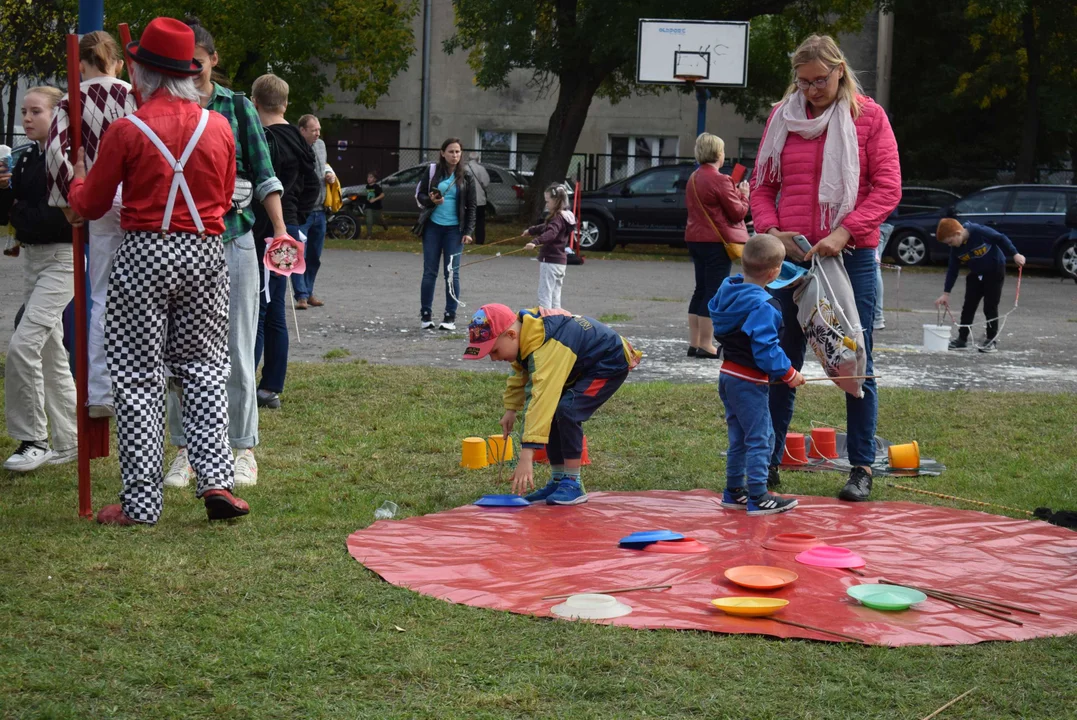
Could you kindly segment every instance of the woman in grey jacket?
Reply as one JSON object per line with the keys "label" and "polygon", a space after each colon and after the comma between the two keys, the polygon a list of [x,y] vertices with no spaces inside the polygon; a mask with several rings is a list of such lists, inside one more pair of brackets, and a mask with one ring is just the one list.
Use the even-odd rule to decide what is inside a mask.
{"label": "woman in grey jacket", "polygon": [[[461,164],[462,147],[459,139],[449,138],[442,143],[439,160],[421,180],[416,193],[417,200],[424,209],[422,223],[424,266],[421,288],[421,328],[433,329],[432,304],[439,268],[444,272],[446,280],[446,301],[443,319],[438,327],[443,330],[456,330],[455,318],[460,292],[459,268],[462,245],[472,243],[476,221],[476,182]],[[449,271],[450,264],[452,268],[451,278]]]}

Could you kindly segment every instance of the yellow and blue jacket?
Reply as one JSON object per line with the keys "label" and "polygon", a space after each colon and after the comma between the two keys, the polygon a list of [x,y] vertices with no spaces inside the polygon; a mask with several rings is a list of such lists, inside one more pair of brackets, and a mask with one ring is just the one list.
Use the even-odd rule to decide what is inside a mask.
{"label": "yellow and blue jacket", "polygon": [[521,310],[518,315],[522,324],[518,359],[512,363],[513,374],[509,377],[503,398],[505,409],[525,412],[521,433],[521,443],[525,445],[545,445],[548,441],[552,419],[564,389],[584,377],[594,378],[613,377],[626,372],[638,365],[642,354],[609,327],[593,319],[564,312],[535,309]]}

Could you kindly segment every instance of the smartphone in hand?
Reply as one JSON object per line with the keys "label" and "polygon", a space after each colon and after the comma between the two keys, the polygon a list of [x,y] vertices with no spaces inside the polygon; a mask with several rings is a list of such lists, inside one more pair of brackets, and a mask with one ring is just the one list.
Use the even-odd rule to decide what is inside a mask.
{"label": "smartphone in hand", "polygon": [[793,241],[800,247],[803,252],[808,253],[812,248],[812,246],[804,235],[798,235],[793,236]]}

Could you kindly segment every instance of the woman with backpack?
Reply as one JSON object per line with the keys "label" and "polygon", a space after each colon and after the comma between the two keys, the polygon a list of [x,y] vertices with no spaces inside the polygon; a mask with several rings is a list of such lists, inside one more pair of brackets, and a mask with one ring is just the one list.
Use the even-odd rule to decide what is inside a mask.
{"label": "woman with backpack", "polygon": [[446,301],[443,319],[438,328],[444,330],[456,330],[455,318],[460,292],[459,269],[462,245],[472,243],[475,230],[477,201],[476,181],[461,163],[462,147],[459,138],[449,138],[442,143],[438,163],[430,165],[429,171],[421,179],[416,191],[416,200],[423,209],[419,222],[423,244],[424,265],[421,288],[421,329],[431,329],[435,327],[432,317],[433,298],[439,270],[445,273],[446,284]]}

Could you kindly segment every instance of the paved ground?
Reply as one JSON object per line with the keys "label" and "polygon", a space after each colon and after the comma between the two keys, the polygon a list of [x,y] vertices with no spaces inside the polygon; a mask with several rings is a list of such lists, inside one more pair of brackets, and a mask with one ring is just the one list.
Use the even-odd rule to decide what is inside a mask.
{"label": "paved ground", "polygon": [[[937,389],[973,389],[1077,392],[1077,284],[1039,273],[1023,278],[1020,307],[1006,322],[1000,353],[989,355],[973,352],[924,353],[922,324],[936,322],[932,303],[942,289],[942,269],[900,273],[884,271],[887,328],[876,335],[876,370],[883,386]],[[464,330],[453,333],[418,330],[418,309],[421,257],[413,253],[327,250],[316,291],[328,304],[324,308],[298,312],[301,342],[297,342],[292,324],[291,359],[318,362],[338,347],[370,362],[463,367]],[[692,271],[688,262],[594,261],[568,270],[563,297],[565,308],[598,318],[614,313],[623,317],[611,323],[643,350],[646,358],[632,379],[700,382],[717,380],[718,363],[684,357],[687,298],[691,295]],[[461,329],[467,316],[484,302],[497,301],[516,307],[534,306],[538,271],[536,260],[518,257],[499,257],[462,270]],[[0,265],[0,348],[6,348],[15,312],[22,301],[21,263],[2,257]],[[1003,312],[1012,307],[1016,276],[1010,277],[1003,295]],[[505,371],[503,365],[483,361],[465,364],[470,369]],[[442,308],[443,283],[439,282],[436,310]],[[957,303],[963,295],[963,279],[954,292]],[[464,262],[483,260],[485,256],[465,256]],[[816,366],[809,373],[822,374]]]}

